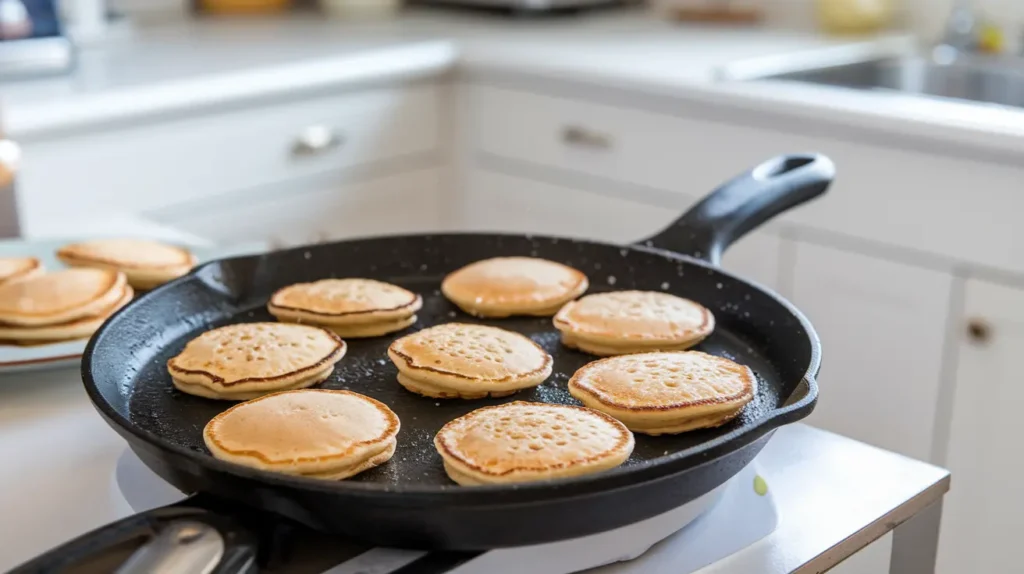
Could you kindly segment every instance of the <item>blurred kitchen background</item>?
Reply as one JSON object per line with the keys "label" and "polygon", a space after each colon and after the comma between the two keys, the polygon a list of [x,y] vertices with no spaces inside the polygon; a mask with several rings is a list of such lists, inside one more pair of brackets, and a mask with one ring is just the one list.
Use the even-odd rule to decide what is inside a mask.
{"label": "blurred kitchen background", "polygon": [[[654,0],[651,4],[594,0],[399,0],[138,0],[0,0],[0,237],[69,237],[106,229],[166,229],[222,243],[259,242],[269,248],[368,235],[433,230],[504,230],[628,242],[665,225],[716,184],[772,155],[811,150],[831,155],[840,172],[828,197],[783,217],[729,251],[724,265],[786,295],[808,314],[822,336],[825,353],[815,425],[952,470],[954,487],[946,500],[939,559],[942,574],[1020,572],[1017,538],[1024,528],[1022,381],[1015,354],[1024,348],[1024,1],[999,0]],[[883,539],[836,569],[848,573],[888,572],[888,539]]]}

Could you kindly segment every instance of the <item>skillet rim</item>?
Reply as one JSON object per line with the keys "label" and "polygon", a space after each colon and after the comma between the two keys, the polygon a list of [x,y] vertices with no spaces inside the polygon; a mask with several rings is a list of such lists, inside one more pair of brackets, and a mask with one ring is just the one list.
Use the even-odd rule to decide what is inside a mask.
{"label": "skillet rim", "polygon": [[[194,268],[187,274],[144,294],[109,317],[90,339],[82,355],[81,372],[84,387],[93,405],[105,420],[134,447],[130,436],[146,445],[186,459],[207,471],[227,474],[236,479],[255,481],[271,486],[324,494],[389,498],[408,505],[411,497],[418,497],[422,503],[441,502],[448,504],[496,504],[506,502],[539,502],[550,496],[568,497],[635,486],[639,483],[663,479],[715,461],[724,455],[738,450],[780,427],[805,417],[809,412],[790,421],[787,416],[813,406],[818,399],[817,375],[820,368],[821,352],[820,340],[810,321],[792,303],[765,286],[732,273],[706,260],[644,244],[616,244],[562,236],[507,233],[447,232],[376,235],[313,245],[302,245],[280,250],[212,260]],[[800,400],[772,410],[756,422],[690,448],[628,466],[621,466],[595,474],[510,485],[487,485],[468,487],[457,485],[386,484],[371,482],[328,481],[256,469],[220,460],[205,452],[199,452],[174,443],[134,423],[115,409],[101,393],[92,373],[92,362],[98,344],[122,315],[131,312],[136,302],[156,297],[180,284],[198,280],[201,272],[216,265],[303,252],[311,248],[334,247],[361,242],[385,239],[430,241],[435,238],[451,238],[464,241],[476,238],[514,238],[556,242],[565,241],[601,248],[637,251],[662,257],[667,261],[685,262],[727,277],[768,296],[794,317],[805,331],[811,348],[807,368],[797,386],[806,385],[806,393]],[[688,464],[704,454],[708,459]],[[736,445],[726,448],[727,444],[736,441]]]}

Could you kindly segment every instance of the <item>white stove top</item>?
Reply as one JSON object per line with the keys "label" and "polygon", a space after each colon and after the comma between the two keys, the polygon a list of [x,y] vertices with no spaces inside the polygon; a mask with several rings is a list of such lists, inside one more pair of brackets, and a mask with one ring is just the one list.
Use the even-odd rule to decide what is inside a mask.
{"label": "white stove top", "polygon": [[[594,568],[601,574],[689,574],[745,548],[771,533],[779,522],[776,507],[766,478],[756,460],[727,483],[692,502],[636,524],[589,536],[560,542],[491,551],[453,567],[432,571],[456,574],[566,574]],[[114,488],[122,496],[126,509],[138,512],[184,500],[185,496],[150,471],[131,451],[126,449],[118,461],[114,475]],[[350,574],[358,573],[388,574],[426,559],[426,552],[378,548],[361,551],[326,571],[330,574]]]}

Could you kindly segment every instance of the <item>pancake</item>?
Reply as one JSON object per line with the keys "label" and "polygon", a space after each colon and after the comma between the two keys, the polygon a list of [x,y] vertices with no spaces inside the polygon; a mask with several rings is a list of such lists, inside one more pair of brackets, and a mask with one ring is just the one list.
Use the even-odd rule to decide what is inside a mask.
{"label": "pancake", "polygon": [[[183,392],[205,398],[221,400],[248,401],[266,395],[269,391],[257,390],[237,390],[233,389],[215,390],[201,384],[187,383],[172,377],[172,383],[174,387]],[[334,369],[332,365],[292,384],[274,389],[272,392],[306,389],[324,381],[332,374]]]}
{"label": "pancake", "polygon": [[92,269],[69,269],[6,282],[0,285],[0,323],[18,326],[42,326],[62,324],[88,317],[94,317],[104,312],[123,297],[126,279],[123,274],[115,271]]}
{"label": "pancake", "polygon": [[330,329],[341,336],[350,338],[379,336],[403,329],[416,322],[415,314],[422,306],[422,298],[417,294],[392,284],[369,279],[349,278],[345,279],[325,279],[310,283],[301,283],[288,286],[275,292],[268,303],[268,310],[279,320],[317,325]]}
{"label": "pancake", "polygon": [[388,355],[399,371],[398,381],[410,391],[436,398],[481,398],[487,396],[505,396],[522,389],[537,386],[551,374],[553,363],[551,356],[529,338],[520,334],[490,326],[456,323],[449,323],[422,330],[394,341],[388,349]]}
{"label": "pancake", "polygon": [[575,373],[568,383],[569,392],[586,406],[603,412],[621,421],[634,432],[654,435],[679,433],[696,429],[720,426],[737,416],[753,398],[756,390],[756,378],[749,368],[728,359],[694,351],[637,354],[602,359],[584,366]]}
{"label": "pancake", "polygon": [[124,284],[121,296],[115,303],[94,316],[77,319],[69,322],[52,325],[30,327],[0,324],[0,340],[12,342],[18,344],[36,344],[85,338],[90,337],[103,323],[109,316],[132,300],[134,293],[130,286]]}
{"label": "pancake", "polygon": [[245,399],[279,390],[304,388],[322,381],[330,375],[336,362],[345,355],[346,344],[334,333],[317,327],[282,323],[244,323],[222,327],[205,332],[189,342],[179,354],[168,361],[167,366],[176,387],[184,392],[206,397],[233,400]]}
{"label": "pancake", "polygon": [[589,295],[565,305],[554,317],[554,325],[562,334],[563,344],[598,356],[605,356],[656,351],[685,350],[697,344],[712,333],[715,325],[714,317],[708,309],[695,302],[666,293],[650,291],[619,291]]}
{"label": "pancake", "polygon": [[332,331],[344,338],[367,338],[380,336],[403,330],[415,324],[417,318],[415,314],[407,318],[391,321],[384,321],[377,323],[368,324],[340,325],[323,325],[323,327]]}
{"label": "pancake", "polygon": [[385,462],[394,454],[400,422],[396,414],[385,405],[371,398],[346,390],[309,389],[274,393],[236,405],[214,417],[204,428],[203,435],[206,446],[216,458],[257,469],[316,478],[337,480],[349,477]]}
{"label": "pancake", "polygon": [[0,257],[0,283],[16,279],[29,277],[37,275],[43,272],[43,266],[37,258],[33,257]]}
{"label": "pancake", "polygon": [[580,407],[516,401],[502,405],[480,408],[446,424],[435,436],[434,443],[444,462],[445,470],[452,480],[462,485],[507,484],[586,475],[617,467],[627,460],[634,447],[633,435],[622,423],[600,412]]}
{"label": "pancake", "polygon": [[186,249],[151,240],[115,238],[90,240],[63,246],[57,252],[57,257],[63,262],[72,266],[116,270],[125,273],[128,281],[134,288],[146,291],[188,273],[195,264],[195,257]]}
{"label": "pancake", "polygon": [[467,313],[475,316],[499,318],[517,315],[538,316],[552,316],[566,303],[583,294],[588,288],[588,278],[579,271],[565,265],[543,259],[528,257],[500,257],[474,262],[447,275],[442,283],[442,291],[446,297]]}

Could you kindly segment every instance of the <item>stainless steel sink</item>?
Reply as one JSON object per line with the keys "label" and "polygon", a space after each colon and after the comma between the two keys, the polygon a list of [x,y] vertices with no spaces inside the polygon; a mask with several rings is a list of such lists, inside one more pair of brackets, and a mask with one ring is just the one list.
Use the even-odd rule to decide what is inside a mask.
{"label": "stainless steel sink", "polygon": [[794,61],[787,64],[784,58],[743,63],[720,70],[721,79],[749,81],[774,81],[799,82],[862,90],[890,91],[934,97],[1024,108],[1024,59],[1014,57],[1004,58],[969,56],[962,55],[948,63],[943,63],[931,57],[917,56],[877,56],[860,59],[849,53],[835,52],[831,63],[827,54],[813,59],[810,65]]}

